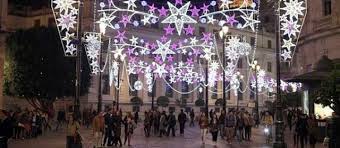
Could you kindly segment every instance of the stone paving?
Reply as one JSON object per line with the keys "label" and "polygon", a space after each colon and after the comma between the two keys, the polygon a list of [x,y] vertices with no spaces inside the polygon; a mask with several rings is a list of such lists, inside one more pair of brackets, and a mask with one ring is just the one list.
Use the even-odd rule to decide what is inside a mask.
{"label": "stone paving", "polygon": [[[214,144],[211,140],[211,134],[207,134],[207,140],[205,145],[202,145],[200,139],[200,135],[198,127],[192,128],[187,127],[185,131],[185,136],[167,137],[160,138],[156,136],[152,136],[147,139],[143,134],[143,130],[141,125],[139,125],[139,128],[137,128],[131,144],[133,145],[129,148],[213,148]],[[37,138],[38,139],[17,140],[13,140],[9,141],[9,148],[65,148],[65,131],[60,131],[58,132],[49,132],[44,135]],[[272,147],[271,144],[265,144],[265,140],[264,135],[261,128],[253,128],[253,136],[251,142],[234,142],[230,145],[223,140],[219,137],[216,148],[268,148]],[[83,148],[94,148],[92,143],[93,139],[90,129],[81,128],[81,133],[84,139],[83,144]],[[286,141],[289,148],[293,148],[292,136],[290,132],[286,132]],[[317,148],[321,148],[322,146],[318,144]],[[128,146],[123,146],[123,148],[128,148]],[[179,130],[176,130],[177,134],[179,133]]]}

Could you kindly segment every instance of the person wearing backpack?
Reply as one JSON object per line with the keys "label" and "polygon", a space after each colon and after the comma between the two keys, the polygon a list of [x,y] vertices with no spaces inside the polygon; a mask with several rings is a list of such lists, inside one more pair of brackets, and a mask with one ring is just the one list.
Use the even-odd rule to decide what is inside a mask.
{"label": "person wearing backpack", "polygon": [[229,111],[228,115],[226,117],[226,139],[229,145],[230,143],[231,145],[231,142],[234,136],[234,133],[236,125],[236,115],[235,117],[234,112],[230,111]]}

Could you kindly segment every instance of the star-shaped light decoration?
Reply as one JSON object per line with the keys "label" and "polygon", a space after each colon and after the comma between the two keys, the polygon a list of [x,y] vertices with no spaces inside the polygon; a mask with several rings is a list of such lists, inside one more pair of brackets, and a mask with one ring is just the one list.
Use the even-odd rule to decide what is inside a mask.
{"label": "star-shaped light decoration", "polygon": [[248,15],[242,15],[241,17],[244,19],[245,23],[242,27],[243,28],[250,27],[253,32],[255,31],[255,24],[257,24],[261,22],[255,19],[257,18],[254,18],[254,12],[253,12]]}
{"label": "star-shaped light decoration", "polygon": [[116,46],[115,50],[112,51],[113,54],[114,52],[114,58],[116,59],[120,58],[121,61],[123,61],[126,56],[127,55],[123,52],[124,50],[124,48],[117,46]]}
{"label": "star-shaped light decoration", "polygon": [[122,3],[124,3],[128,5],[128,9],[134,10],[134,8],[137,8],[136,3],[135,5],[136,0],[127,0]]}
{"label": "star-shaped light decoration", "polygon": [[170,49],[170,46],[171,40],[167,42],[164,44],[161,42],[157,40],[158,49],[153,52],[152,54],[161,55],[163,61],[165,61],[167,57],[167,55],[172,54],[176,54],[175,52]]}
{"label": "star-shaped light decoration", "polygon": [[60,13],[64,13],[62,12],[68,13],[69,9],[74,9],[76,8],[72,5],[77,3],[77,1],[73,0],[53,0],[52,3],[55,4],[54,10],[55,9],[60,9]]}
{"label": "star-shaped light decoration", "polygon": [[113,15],[107,15],[107,14],[106,12],[102,12],[102,17],[96,22],[99,24],[101,24],[105,26],[105,28],[108,27],[112,29],[116,29],[115,28],[112,24],[111,22],[117,17]]}
{"label": "star-shaped light decoration", "polygon": [[75,27],[73,26],[77,23],[75,19],[76,19],[76,16],[73,16],[73,15],[69,13],[70,14],[60,14],[60,18],[57,19],[58,23],[58,24],[62,29],[60,30],[65,30],[63,29],[69,30]]}
{"label": "star-shaped light decoration", "polygon": [[161,76],[162,78],[163,74],[167,74],[168,73],[165,68],[165,66],[167,65],[163,64],[162,65],[156,64],[156,70],[153,72],[159,75],[160,78]]}
{"label": "star-shaped light decoration", "polygon": [[179,9],[175,6],[169,2],[168,1],[169,10],[170,8],[171,15],[162,21],[162,23],[166,23],[175,24],[178,35],[181,35],[182,30],[185,23],[196,23],[198,22],[189,16],[187,14],[188,9],[190,5],[190,2],[188,2],[183,6]]}
{"label": "star-shaped light decoration", "polygon": [[304,2],[302,1],[299,2],[299,0],[292,0],[288,1],[285,1],[284,4],[286,6],[280,9],[285,11],[285,16],[289,16],[291,20],[292,19],[295,18],[295,19],[299,19],[297,18],[301,15],[302,17],[304,14],[303,12],[306,8],[302,6]]}
{"label": "star-shaped light decoration", "polygon": [[285,62],[286,60],[287,62],[287,60],[292,58],[291,53],[291,51],[289,50],[283,50],[282,54],[281,55]]}
{"label": "star-shaped light decoration", "polygon": [[288,50],[292,49],[290,48],[296,46],[293,42],[292,44],[292,38],[289,38],[289,40],[283,39],[284,42],[282,46],[283,48],[287,48]]}
{"label": "star-shaped light decoration", "polygon": [[233,1],[227,0],[221,0],[222,3],[221,4],[219,8],[223,10],[228,9],[229,9],[229,5],[233,3]]}
{"label": "star-shaped light decoration", "polygon": [[298,35],[296,34],[300,32],[300,30],[299,29],[301,25],[299,25],[297,21],[290,20],[285,22],[284,22],[281,24],[282,26],[281,30],[284,31],[283,35],[288,35],[288,37],[295,37]]}

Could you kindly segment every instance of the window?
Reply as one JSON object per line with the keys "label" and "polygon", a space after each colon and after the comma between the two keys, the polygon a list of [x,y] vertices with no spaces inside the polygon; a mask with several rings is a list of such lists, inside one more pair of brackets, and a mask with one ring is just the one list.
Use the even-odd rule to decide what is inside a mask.
{"label": "window", "polygon": [[133,87],[135,83],[138,79],[138,74],[130,74],[129,77],[130,85],[133,89],[134,90],[129,89],[129,95],[132,96],[138,96],[138,91],[133,88]]}
{"label": "window", "polygon": [[[218,86],[217,82],[216,82],[213,88],[213,92],[218,92],[217,89],[218,91]],[[218,98],[218,94],[216,93],[212,93],[211,99],[212,98],[213,99],[217,99]]]}
{"label": "window", "polygon": [[251,37],[250,40],[250,44],[251,46],[255,46],[255,37]]}
{"label": "window", "polygon": [[328,56],[328,49],[323,49],[323,55]]}
{"label": "window", "polygon": [[34,27],[39,27],[40,25],[40,19],[36,19],[35,21],[34,19]]}
{"label": "window", "polygon": [[272,41],[270,40],[267,41],[267,46],[268,48],[272,48]]}
{"label": "window", "polygon": [[105,76],[104,74],[102,78],[103,82],[103,86],[102,93],[107,95],[110,94],[109,78],[109,77],[106,73]]}
{"label": "window", "polygon": [[331,0],[323,0],[323,12],[324,16],[326,16],[331,15],[332,11],[332,7]]}
{"label": "window", "polygon": [[165,88],[166,92],[165,90],[165,96],[169,97],[173,97],[173,91],[171,87],[174,85],[171,83],[170,82],[170,78],[168,75],[166,78],[167,83],[165,83]]}
{"label": "window", "polygon": [[272,72],[272,63],[271,62],[267,62],[267,70],[268,72]]}
{"label": "window", "polygon": [[[182,92],[189,92],[189,87],[188,83],[183,81],[182,83],[181,81]],[[182,94],[182,98],[189,98],[189,94]]]}
{"label": "window", "polygon": [[53,17],[49,17],[51,18],[48,18],[48,25],[49,27],[54,26],[55,26],[55,19]]}
{"label": "window", "polygon": [[255,100],[255,88],[253,88],[251,83],[249,83],[250,93],[250,97],[249,95],[250,99],[249,97],[250,100]]}
{"label": "window", "polygon": [[239,100],[243,100],[243,93],[240,91],[243,90],[243,84],[241,81],[240,84],[237,94],[237,99]]}
{"label": "window", "polygon": [[239,59],[237,63],[237,68],[242,68],[244,66],[242,65],[243,63],[242,59]]}

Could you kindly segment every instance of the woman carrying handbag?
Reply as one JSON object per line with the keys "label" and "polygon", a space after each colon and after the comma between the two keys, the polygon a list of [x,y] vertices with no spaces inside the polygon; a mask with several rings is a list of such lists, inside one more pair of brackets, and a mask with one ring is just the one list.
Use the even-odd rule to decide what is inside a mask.
{"label": "woman carrying handbag", "polygon": [[82,148],[81,137],[79,133],[80,125],[78,121],[74,120],[74,117],[71,115],[69,119],[69,121],[67,127],[67,137],[66,137],[67,139],[66,148]]}

